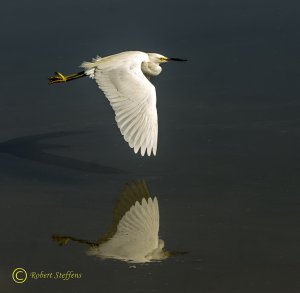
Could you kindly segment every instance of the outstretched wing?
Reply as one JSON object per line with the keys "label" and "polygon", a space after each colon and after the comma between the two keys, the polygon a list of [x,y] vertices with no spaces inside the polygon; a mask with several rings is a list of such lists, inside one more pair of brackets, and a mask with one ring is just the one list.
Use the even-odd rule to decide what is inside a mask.
{"label": "outstretched wing", "polygon": [[119,223],[117,230],[117,232],[114,237],[119,238],[129,238],[128,242],[134,243],[137,250],[141,249],[142,251],[144,248],[147,253],[158,247],[159,220],[159,210],[157,198],[155,196],[153,199],[149,197],[148,200],[143,198],[141,203],[137,202],[130,209],[124,216]]}
{"label": "outstretched wing", "polygon": [[157,148],[158,126],[156,103],[156,93],[155,88],[145,76],[140,68],[143,61],[148,61],[148,54],[141,52],[129,51],[103,58],[98,58],[90,62],[85,62],[80,66],[85,69],[85,73],[96,80],[98,86],[102,89],[109,101],[115,113],[115,119],[122,134],[136,154],[140,150],[143,156],[147,150],[148,157],[152,153],[156,155]]}
{"label": "outstretched wing", "polygon": [[100,244],[107,241],[112,238],[117,231],[117,228],[119,223],[125,214],[129,211],[131,207],[135,205],[136,202],[142,203],[143,198],[147,200],[150,196],[148,188],[145,180],[139,180],[126,184],[114,208],[113,213],[113,217],[112,222],[109,228],[106,233],[102,236],[98,242]]}
{"label": "outstretched wing", "polygon": [[100,248],[102,256],[110,257],[141,262],[146,261],[146,256],[158,247],[159,217],[159,210],[157,198],[155,196],[154,199],[150,198],[147,200],[143,198],[141,203],[136,202],[123,217],[118,224],[116,233],[111,239],[101,245]]}

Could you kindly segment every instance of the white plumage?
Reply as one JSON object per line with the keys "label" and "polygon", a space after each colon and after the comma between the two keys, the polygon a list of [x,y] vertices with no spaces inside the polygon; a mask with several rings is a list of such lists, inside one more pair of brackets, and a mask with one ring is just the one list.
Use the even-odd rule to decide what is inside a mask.
{"label": "white plumage", "polygon": [[167,257],[167,252],[163,250],[164,244],[163,240],[159,239],[159,208],[157,198],[151,198],[145,181],[137,181],[126,185],[118,202],[114,210],[112,224],[105,235],[100,240],[98,246],[90,247],[89,254],[98,256],[104,258],[112,258],[134,262],[147,262],[153,260],[159,260]]}
{"label": "white plumage", "polygon": [[88,255],[93,255],[102,258],[109,258],[138,263],[142,263],[157,260],[161,260],[166,258],[171,255],[168,251],[164,250],[164,241],[159,238],[159,205],[156,197],[151,198],[145,181],[137,181],[126,185],[119,200],[116,205],[113,212],[113,221],[107,232],[96,242],[83,240],[69,236],[62,236],[54,235],[53,238],[61,244],[65,244],[70,240],[88,244],[90,247],[88,251]]}
{"label": "white plumage", "polygon": [[159,260],[160,259],[166,258],[165,254],[162,249],[164,244],[162,240],[160,240],[158,236],[159,228],[159,211],[157,198],[155,197],[154,199],[150,198],[147,200],[143,199],[141,205],[138,201],[126,213],[118,224],[116,233],[107,241],[97,246],[90,248],[89,253],[91,255],[95,255],[104,258],[113,258],[127,261],[138,262],[147,262],[155,259]]}
{"label": "white plumage", "polygon": [[156,155],[157,150],[158,132],[158,121],[156,105],[156,90],[152,83],[149,81],[151,77],[159,75],[162,70],[160,64],[171,60],[178,61],[187,61],[179,58],[169,58],[156,53],[146,53],[138,51],[128,51],[102,58],[98,57],[89,62],[84,62],[80,65],[85,71],[68,76],[65,76],[60,73],[56,73],[57,75],[49,78],[50,83],[66,82],[80,77],[87,76],[94,79],[109,101],[115,113],[115,118],[122,135],[136,154],[140,150],[142,156],[146,153],[150,156],[151,154]]}
{"label": "white plumage", "polygon": [[[136,154],[140,149],[142,155],[146,153],[150,156],[151,152],[155,155],[157,150],[158,128],[158,122],[156,104],[156,92],[155,88],[143,73],[141,69],[143,61],[146,63],[150,61],[148,54],[141,52],[125,52],[107,57],[103,58],[98,57],[91,62],[85,62],[80,66],[84,68],[86,74],[95,80],[106,96],[115,112],[115,118],[122,135]],[[149,71],[146,73],[150,76],[151,72]]]}

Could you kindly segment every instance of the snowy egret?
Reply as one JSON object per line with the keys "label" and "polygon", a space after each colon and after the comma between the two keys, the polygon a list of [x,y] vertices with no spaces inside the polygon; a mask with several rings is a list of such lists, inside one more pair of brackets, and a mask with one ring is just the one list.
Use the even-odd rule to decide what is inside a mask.
{"label": "snowy egret", "polygon": [[184,252],[169,252],[164,249],[164,241],[159,238],[159,210],[158,201],[156,197],[151,198],[145,181],[137,181],[126,185],[113,211],[113,220],[111,225],[106,234],[100,238],[100,240],[95,242],[84,240],[70,236],[65,236],[53,235],[53,239],[61,245],[67,244],[70,240],[77,242],[84,243],[90,246],[87,254],[103,258],[111,258],[130,262],[143,263],[157,260],[162,260],[172,255],[184,254]]}
{"label": "snowy egret", "polygon": [[66,82],[86,76],[94,79],[109,101],[115,113],[115,118],[122,135],[136,154],[140,150],[142,157],[146,151],[149,157],[152,153],[156,156],[158,133],[158,124],[156,104],[156,92],[155,88],[149,79],[160,74],[162,70],[159,64],[171,61],[187,61],[179,58],[169,58],[157,53],[146,53],[138,51],[127,51],[121,53],[109,56],[103,58],[97,57],[90,62],[82,62],[81,67],[85,70],[78,73],[67,76],[57,72],[55,76],[49,78],[49,84]]}

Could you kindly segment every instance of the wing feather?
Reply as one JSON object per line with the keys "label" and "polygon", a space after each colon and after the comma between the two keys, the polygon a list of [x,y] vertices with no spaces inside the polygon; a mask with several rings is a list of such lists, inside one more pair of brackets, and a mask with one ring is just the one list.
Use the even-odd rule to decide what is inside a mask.
{"label": "wing feather", "polygon": [[121,195],[116,204],[113,211],[113,218],[112,223],[109,228],[107,232],[101,238],[98,242],[99,244],[105,242],[113,237],[117,230],[117,227],[120,221],[123,217],[137,201],[141,203],[143,199],[149,199],[150,195],[146,182],[143,180],[138,181],[126,184],[121,194]]}
{"label": "wing feather", "polygon": [[99,255],[103,257],[108,257],[139,262],[143,262],[148,261],[147,256],[158,248],[159,238],[158,239],[159,225],[159,212],[156,198],[148,198],[148,200],[143,199],[142,204],[140,202],[136,202],[122,218],[117,227],[117,230],[113,237],[104,243],[100,244],[99,248],[91,248],[90,254],[96,254],[99,249]]}
{"label": "wing feather", "polygon": [[158,244],[159,220],[159,211],[157,201],[157,199],[148,198],[148,200],[141,203],[137,202],[130,209],[121,220],[118,225],[117,231],[111,240],[114,241],[114,239],[118,240],[124,239],[134,247],[133,251],[142,251],[146,253],[145,255],[149,252],[156,248]]}
{"label": "wing feather", "polygon": [[118,203],[114,211],[114,228],[113,226],[114,234],[109,233],[105,236],[106,240],[101,242],[99,247],[100,253],[103,257],[110,257],[143,262],[147,261],[146,256],[157,248],[159,240],[158,236],[159,230],[159,208],[156,196],[152,199],[149,194],[145,181],[138,181],[138,182],[130,184],[126,186]]}
{"label": "wing feather", "polygon": [[[99,57],[91,62],[84,62],[81,66],[85,69],[85,73],[96,80],[97,84],[102,90],[109,101],[115,113],[115,118],[118,126],[125,140],[136,153],[140,150],[143,156],[146,150],[149,157],[152,153],[156,156],[157,146],[158,124],[156,104],[156,93],[155,88],[145,76],[141,69],[142,62],[147,61],[149,57],[146,53],[132,51],[134,52],[125,52],[107,57],[103,58]],[[145,140],[145,135],[151,137]]]}

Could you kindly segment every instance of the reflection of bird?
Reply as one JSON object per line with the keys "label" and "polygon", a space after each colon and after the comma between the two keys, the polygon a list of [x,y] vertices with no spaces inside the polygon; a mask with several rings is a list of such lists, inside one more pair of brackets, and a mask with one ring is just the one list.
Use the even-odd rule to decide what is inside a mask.
{"label": "reflection of bird", "polygon": [[179,58],[169,58],[159,54],[153,53],[147,53],[136,51],[128,51],[102,58],[98,57],[89,62],[84,62],[81,66],[85,71],[67,76],[57,72],[55,76],[49,78],[49,83],[56,83],[65,82],[85,76],[95,79],[98,85],[103,91],[115,112],[115,118],[122,134],[136,154],[140,150],[142,155],[146,153],[150,156],[151,152],[156,156],[157,146],[158,126],[156,104],[156,93],[155,88],[149,80],[151,77],[159,75],[162,69],[159,64],[170,61],[187,61]]}
{"label": "reflection of bird", "polygon": [[107,232],[99,241],[95,242],[88,241],[69,236],[65,236],[53,235],[53,239],[61,245],[65,244],[70,240],[87,244],[90,246],[88,254],[97,256],[103,258],[111,258],[139,263],[148,262],[152,260],[161,260],[167,258],[168,256],[183,253],[177,252],[169,252],[164,249],[164,241],[160,239],[158,235],[159,231],[159,210],[157,198],[151,198],[145,181],[137,181],[126,185],[119,200],[116,205],[113,214],[113,221]]}

